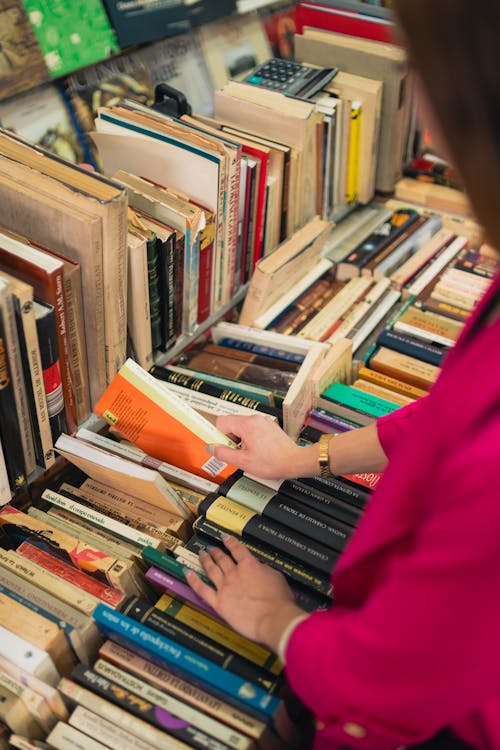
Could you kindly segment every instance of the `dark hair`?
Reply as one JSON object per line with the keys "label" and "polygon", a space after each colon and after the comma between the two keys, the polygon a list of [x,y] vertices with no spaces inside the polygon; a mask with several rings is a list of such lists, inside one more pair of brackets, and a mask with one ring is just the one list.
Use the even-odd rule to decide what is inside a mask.
{"label": "dark hair", "polygon": [[450,155],[460,175],[475,212],[496,248],[500,248],[500,0],[394,0],[393,6],[404,36],[411,63],[418,73],[446,141]]}

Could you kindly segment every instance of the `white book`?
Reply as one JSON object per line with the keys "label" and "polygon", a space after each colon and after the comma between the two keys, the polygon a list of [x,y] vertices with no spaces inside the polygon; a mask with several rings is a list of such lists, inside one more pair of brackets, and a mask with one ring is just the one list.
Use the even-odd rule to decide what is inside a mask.
{"label": "white book", "polygon": [[65,720],[68,716],[68,712],[66,707],[57,688],[20,668],[13,662],[0,656],[0,669],[7,674],[33,690],[37,694],[45,699],[50,708],[59,719]]}
{"label": "white book", "polygon": [[98,511],[81,504],[66,497],[50,489],[46,489],[42,494],[42,498],[53,505],[68,511],[75,516],[87,521],[107,531],[115,536],[119,537],[141,548],[147,546],[157,548],[161,548],[161,540],[137,530]]}
{"label": "white book", "polygon": [[32,675],[52,686],[56,686],[60,678],[60,675],[51,657],[45,651],[24,639],[2,626],[0,626],[0,656],[12,662],[22,671]]}
{"label": "white book", "polygon": [[446,266],[468,243],[467,238],[459,235],[437,256],[434,259],[412,284],[408,288],[408,294],[418,296],[423,290]]}
{"label": "white book", "polygon": [[148,370],[152,365],[153,359],[149,296],[147,257],[146,239],[129,231],[127,240],[128,262],[127,287],[127,327],[135,357],[141,366]]}
{"label": "white book", "polygon": [[106,746],[99,742],[93,739],[76,729],[62,722],[58,722],[47,738],[49,745],[57,750],[106,750]]}
{"label": "white book", "polygon": [[58,452],[90,476],[95,479],[130,494],[142,497],[150,503],[166,509],[184,518],[189,518],[191,514],[185,507],[178,495],[158,472],[131,462],[118,456],[113,455],[104,450],[95,447],[77,438],[62,434],[58,439],[55,446]]}
{"label": "white book", "polygon": [[96,734],[105,743],[106,747],[116,750],[151,750],[151,745],[137,737],[132,736],[130,733],[113,723],[101,717],[81,706],[77,706],[72,713],[69,722],[71,726],[85,734],[94,737]]}
{"label": "white book", "polygon": [[123,441],[119,442],[87,429],[81,426],[76,433],[76,437],[123,458],[156,470],[168,480],[173,481],[195,490],[208,494],[217,490],[217,484],[173,465],[154,458],[130,443]]}
{"label": "white book", "polygon": [[355,327],[388,290],[390,286],[390,280],[384,276],[373,286],[359,302],[355,304],[345,316],[342,322],[334,332],[328,339],[328,343],[333,344],[342,338],[346,337],[353,331]]}
{"label": "white book", "polygon": [[9,744],[13,747],[19,750],[51,750],[50,745],[43,741],[30,738],[17,734],[11,734],[9,738]]}
{"label": "white book", "polygon": [[305,340],[301,340],[294,336],[290,336],[276,332],[264,330],[249,326],[226,322],[218,322],[211,330],[212,341],[217,344],[224,338],[231,338],[253,344],[269,346],[273,348],[282,349],[287,352],[301,354],[305,357],[314,342]]}
{"label": "white book", "polygon": [[363,294],[372,286],[373,280],[367,277],[357,277],[349,280],[343,288],[325,305],[321,311],[316,314],[310,322],[296,334],[301,338],[306,338],[320,340],[330,328],[351,306]]}
{"label": "white book", "polygon": [[449,338],[436,333],[431,332],[417,326],[414,326],[398,320],[394,325],[394,330],[404,332],[416,337],[422,339],[448,347],[452,347],[455,343],[455,339]]}
{"label": "white book", "polygon": [[376,265],[373,270],[373,276],[378,279],[385,275],[389,276],[398,266],[409,258],[441,228],[441,218],[438,216],[430,216],[425,223],[402,242],[385,258]]}

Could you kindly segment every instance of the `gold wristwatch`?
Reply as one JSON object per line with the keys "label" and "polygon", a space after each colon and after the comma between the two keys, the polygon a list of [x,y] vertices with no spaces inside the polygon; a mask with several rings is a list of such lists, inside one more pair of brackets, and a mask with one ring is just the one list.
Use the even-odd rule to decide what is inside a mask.
{"label": "gold wristwatch", "polygon": [[329,459],[329,445],[330,441],[336,434],[326,433],[320,436],[318,443],[319,447],[319,456],[318,456],[320,471],[320,476],[325,477],[331,476],[330,466]]}

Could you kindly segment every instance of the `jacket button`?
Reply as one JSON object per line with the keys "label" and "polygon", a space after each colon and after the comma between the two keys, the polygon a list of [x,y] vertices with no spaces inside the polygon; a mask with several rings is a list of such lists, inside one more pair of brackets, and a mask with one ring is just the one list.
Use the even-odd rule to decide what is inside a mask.
{"label": "jacket button", "polygon": [[352,722],[348,722],[343,725],[343,731],[348,735],[354,738],[359,739],[363,739],[367,734],[367,730],[360,725]]}
{"label": "jacket button", "polygon": [[316,731],[320,731],[324,730],[326,726],[324,722],[317,720],[315,722],[315,729]]}

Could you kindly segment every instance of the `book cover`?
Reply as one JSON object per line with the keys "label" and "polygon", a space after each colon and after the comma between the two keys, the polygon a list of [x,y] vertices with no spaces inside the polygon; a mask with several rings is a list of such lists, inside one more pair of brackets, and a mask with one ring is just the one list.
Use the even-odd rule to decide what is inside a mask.
{"label": "book cover", "polygon": [[22,0],[32,28],[43,54],[47,66],[52,77],[62,76],[76,69],[90,65],[118,52],[115,35],[102,4],[101,0],[70,1],[62,0],[56,5],[48,0]]}
{"label": "book cover", "polygon": [[138,623],[134,620],[103,605],[99,605],[94,612],[94,618],[102,633],[121,645],[132,649],[146,658],[152,658],[161,666],[165,665],[184,677],[188,676],[197,685],[201,685],[230,702],[263,719],[270,719],[278,709],[280,702],[277,698],[261,688],[229,672],[171,641],[145,626]]}
{"label": "book cover", "polygon": [[60,434],[67,429],[64,407],[64,400],[62,385],[55,313],[53,305],[34,300],[35,321],[40,351],[40,356],[44,388],[51,434],[52,444],[56,441]]}
{"label": "book cover", "polygon": [[135,0],[124,4],[116,0],[103,0],[116,33],[120,47],[135,45],[178,34],[189,30],[190,24],[188,9],[182,0],[158,0],[154,3],[149,0]]}
{"label": "book cover", "polygon": [[80,705],[78,705],[72,712],[69,721],[71,727],[82,732],[86,739],[91,738],[96,738],[108,748],[119,748],[119,750],[150,750],[151,744],[130,734],[126,729],[100,716]]}
{"label": "book cover", "polygon": [[153,363],[152,329],[150,315],[149,280],[147,256],[147,240],[145,236],[141,236],[130,230],[130,224],[127,236],[128,260],[127,285],[127,327],[133,353],[133,357],[144,369],[149,369]]}
{"label": "book cover", "polygon": [[423,390],[428,391],[439,375],[440,368],[434,365],[417,358],[395,351],[386,347],[375,347],[373,351],[369,351],[366,356],[365,365],[369,368],[403,381]]}
{"label": "book cover", "polygon": [[383,330],[377,338],[376,342],[379,347],[384,347],[417,359],[437,367],[441,366],[447,351],[447,349],[441,345],[430,343],[409,334],[395,330]]}
{"label": "book cover", "polygon": [[393,19],[375,17],[359,12],[338,7],[326,6],[320,3],[300,2],[296,10],[297,33],[303,33],[304,26],[340,33],[386,43],[396,43],[393,31]]}
{"label": "book cover", "polygon": [[3,98],[8,98],[27,90],[49,79],[49,72],[39,46],[28,19],[21,0],[0,0],[0,27],[2,31],[2,54],[0,62],[0,84]]}
{"label": "book cover", "polygon": [[153,469],[138,465],[118,456],[113,455],[102,449],[91,445],[79,439],[63,434],[58,439],[55,446],[56,450],[68,460],[94,479],[107,485],[116,491],[132,494],[159,508],[167,510],[183,518],[190,518],[190,513],[184,506],[176,492],[171,489],[163,477]]}
{"label": "book cover", "polygon": [[169,392],[150,375],[131,360],[127,360],[96,406],[96,412],[115,428],[126,438],[150,455],[217,482],[226,478],[236,469],[208,455],[205,449],[205,444],[218,443],[236,447],[233,442],[193,409],[185,404],[176,396]]}

